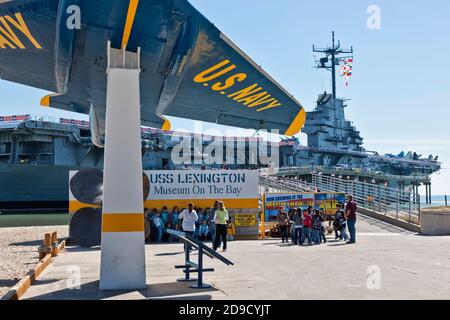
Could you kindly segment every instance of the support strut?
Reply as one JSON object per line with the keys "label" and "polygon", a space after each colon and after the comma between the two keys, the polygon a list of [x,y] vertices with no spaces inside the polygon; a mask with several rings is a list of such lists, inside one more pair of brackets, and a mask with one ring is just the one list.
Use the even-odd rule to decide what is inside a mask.
{"label": "support strut", "polygon": [[100,278],[100,289],[111,290],[142,289],[146,288],[145,251],[142,173],[140,101],[140,50],[136,53],[111,48],[108,42],[107,96],[106,103],[106,120],[104,162],[104,183],[102,221],[101,259]]}

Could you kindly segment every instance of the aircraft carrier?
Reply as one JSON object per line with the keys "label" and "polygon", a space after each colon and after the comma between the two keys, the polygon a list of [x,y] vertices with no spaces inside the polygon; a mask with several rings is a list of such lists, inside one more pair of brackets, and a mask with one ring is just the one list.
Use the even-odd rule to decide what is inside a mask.
{"label": "aircraft carrier", "polygon": [[[263,141],[259,138],[218,137],[180,133],[149,128],[142,128],[142,156],[144,170],[160,169],[258,169],[272,165],[260,160],[258,147],[265,146],[271,155],[273,146],[279,147],[279,164],[275,170],[268,170],[273,175],[292,177],[306,181],[310,180],[313,173],[383,185],[419,194],[418,187],[424,185],[427,189],[427,200],[431,201],[431,175],[441,169],[437,156],[430,155],[425,158],[413,151],[402,151],[397,155],[388,154],[383,155],[365,150],[360,132],[345,117],[346,100],[336,97],[336,70],[342,60],[339,55],[353,53],[353,49],[344,51],[339,44],[335,44],[333,32],[333,47],[322,49],[313,48],[315,52],[324,53],[325,57],[318,60],[318,68],[332,71],[332,93],[325,92],[319,95],[314,111],[307,112],[306,124],[302,131],[308,135],[308,142],[306,146],[301,145],[297,138],[285,138],[278,142]],[[67,210],[69,171],[85,168],[103,168],[103,149],[96,147],[92,140],[89,121],[84,121],[69,119],[47,119],[25,115],[0,116],[0,211],[32,209],[42,209]],[[235,165],[208,164],[203,161],[203,155],[195,147],[197,139],[201,139],[202,147],[206,146],[217,138],[227,142],[223,150],[223,161]],[[174,147],[178,145],[186,134],[192,139],[192,162],[186,166],[173,163],[171,155]],[[231,155],[229,147],[231,141],[233,147]],[[345,58],[353,61],[353,55]]]}
{"label": "aircraft carrier", "polygon": [[[85,168],[103,168],[103,149],[97,148],[91,141],[89,122],[69,119],[49,119],[24,115],[0,117],[0,211],[19,210],[52,209],[58,211],[67,210],[69,171]],[[367,152],[363,146],[363,139],[358,131],[344,116],[345,100],[337,99],[335,104],[331,94],[324,93],[318,97],[316,110],[307,113],[307,123],[303,131],[308,135],[308,146],[302,146],[297,138],[286,138],[275,144],[279,147],[279,169],[275,171],[275,175],[297,177],[303,180],[309,180],[312,172],[385,185],[410,191],[417,186],[430,184],[430,176],[441,168],[437,158],[432,156],[424,158],[412,151],[402,152],[398,155],[381,155],[375,152]],[[224,168],[233,169],[257,169],[268,166],[261,161],[251,161],[260,154],[252,145],[261,146],[265,144],[269,150],[275,143],[264,141],[260,138],[218,137],[234,145],[233,157],[235,165],[209,164],[194,161],[196,157],[194,146],[195,139],[201,139],[204,148],[217,137],[189,134],[192,144],[193,164],[179,165],[172,162],[171,155],[174,147],[178,145],[186,134],[142,127],[143,170]],[[229,149],[224,147],[224,159],[229,158]]]}

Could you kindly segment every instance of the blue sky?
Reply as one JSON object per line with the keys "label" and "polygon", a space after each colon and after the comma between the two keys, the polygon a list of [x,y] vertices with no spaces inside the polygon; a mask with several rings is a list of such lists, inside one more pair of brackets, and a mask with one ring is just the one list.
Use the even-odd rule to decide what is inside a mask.
{"label": "blue sky", "polygon": [[[331,30],[335,30],[344,47],[353,46],[355,50],[354,75],[347,89],[339,80],[338,96],[350,99],[346,113],[347,118],[353,122],[366,140],[365,148],[382,152],[399,152],[413,149],[425,155],[438,153],[444,168],[440,174],[433,177],[433,194],[450,194],[450,68],[450,1],[446,0],[370,0],[311,1],[299,0],[230,0],[224,1],[190,0],[196,7],[289,91],[299,99],[308,111],[312,110],[318,93],[330,89],[330,78],[328,72],[313,69],[314,62],[312,44],[322,47],[330,44]],[[39,101],[44,93],[38,90],[0,81],[0,89],[2,114],[22,114],[27,113],[80,118],[80,116],[39,107]],[[369,16],[366,11],[370,5],[377,5],[381,10],[381,30],[368,30],[366,23]],[[179,119],[173,119],[173,127],[193,130],[193,122]],[[213,125],[204,125],[205,129],[220,128]]]}

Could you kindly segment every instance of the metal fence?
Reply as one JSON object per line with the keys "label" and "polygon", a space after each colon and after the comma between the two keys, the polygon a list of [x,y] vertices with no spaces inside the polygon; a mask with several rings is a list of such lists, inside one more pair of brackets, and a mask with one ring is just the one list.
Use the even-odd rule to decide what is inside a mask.
{"label": "metal fence", "polygon": [[420,223],[420,195],[408,191],[386,187],[382,185],[342,179],[322,175],[312,174],[312,183],[319,191],[338,192],[343,192],[348,195],[352,195],[360,207],[375,211],[393,217],[397,219],[404,220],[415,223]]}
{"label": "metal fence", "polygon": [[260,177],[260,194],[267,192],[275,193],[288,192],[307,192],[311,191],[334,192],[342,192],[348,195],[352,194],[359,207],[367,209],[392,217],[396,219],[403,220],[418,224],[420,223],[420,195],[408,191],[386,187],[382,185],[366,183],[357,181],[341,179],[334,177],[316,174],[312,174],[312,183],[290,178]]}
{"label": "metal fence", "polygon": [[288,178],[282,178],[284,179],[269,176],[265,177],[260,175],[260,184],[259,189],[260,187],[259,194],[261,195],[264,193],[272,193],[295,192],[306,192],[313,191],[314,189],[311,184],[306,182]]}

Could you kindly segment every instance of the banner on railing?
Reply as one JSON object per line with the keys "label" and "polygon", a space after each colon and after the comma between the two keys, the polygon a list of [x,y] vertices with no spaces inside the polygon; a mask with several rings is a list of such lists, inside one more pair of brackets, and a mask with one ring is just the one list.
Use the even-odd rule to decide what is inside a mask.
{"label": "banner on railing", "polygon": [[264,196],[264,210],[266,222],[275,221],[277,220],[277,216],[280,208],[284,207],[285,211],[288,212],[294,209],[301,208],[299,209],[304,210],[311,206],[315,209],[323,210],[325,214],[330,215],[335,214],[338,203],[345,203],[345,193],[309,193],[266,193]]}
{"label": "banner on railing", "polygon": [[12,115],[10,116],[0,116],[0,122],[17,122],[26,121],[30,119],[30,115]]}
{"label": "banner on railing", "polygon": [[60,123],[63,124],[74,125],[80,127],[89,127],[90,124],[89,121],[82,120],[70,119],[60,118]]}
{"label": "banner on railing", "polygon": [[328,215],[332,215],[336,213],[337,204],[344,204],[345,202],[345,193],[315,193],[315,201],[314,205],[315,209],[321,209],[325,212],[324,213]]}

